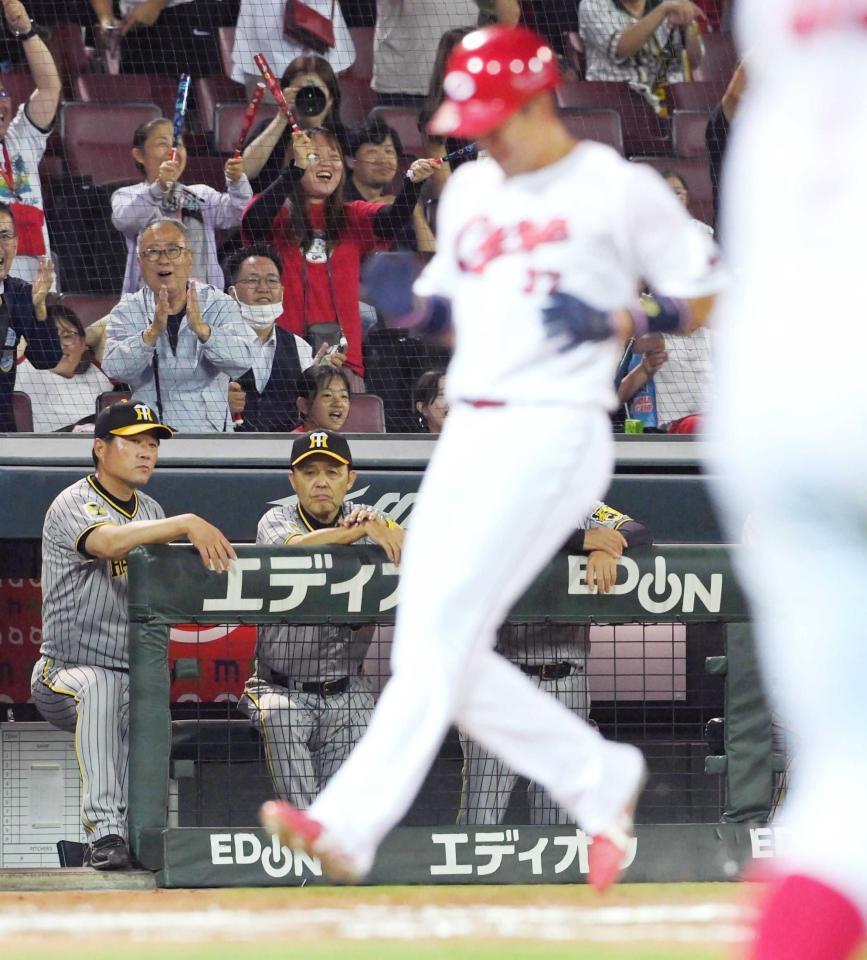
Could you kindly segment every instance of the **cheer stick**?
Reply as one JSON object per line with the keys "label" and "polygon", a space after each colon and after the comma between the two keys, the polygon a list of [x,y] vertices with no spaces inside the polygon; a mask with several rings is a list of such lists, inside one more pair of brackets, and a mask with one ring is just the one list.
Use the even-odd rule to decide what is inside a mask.
{"label": "cheer stick", "polygon": [[257,83],[255,92],[244,113],[240,130],[233,155],[233,159],[240,159],[244,146],[264,95],[266,88],[265,83]]}
{"label": "cheer stick", "polygon": [[293,133],[298,133],[302,132],[289,107],[279,83],[273,73],[266,57],[261,53],[257,53],[254,57],[254,61],[261,74],[277,105],[288,121]]}
{"label": "cheer stick", "polygon": [[441,158],[442,162],[447,162],[466,156],[470,156],[474,154],[478,151],[478,147],[476,143],[470,143],[449,153]]}
{"label": "cheer stick", "polygon": [[[478,147],[476,143],[471,143],[448,153],[440,158],[431,158],[439,165],[466,156],[471,156],[477,153]],[[413,180],[411,170],[407,170],[406,175],[408,179]]]}
{"label": "cheer stick", "polygon": [[173,124],[173,145],[171,157],[172,163],[177,162],[178,156],[178,147],[181,142],[187,108],[188,97],[191,80],[190,74],[182,74],[179,81]]}

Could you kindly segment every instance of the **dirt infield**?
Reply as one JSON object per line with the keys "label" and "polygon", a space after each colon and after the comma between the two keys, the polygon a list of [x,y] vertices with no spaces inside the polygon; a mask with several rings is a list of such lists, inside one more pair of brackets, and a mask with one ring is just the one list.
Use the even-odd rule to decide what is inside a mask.
{"label": "dirt infield", "polygon": [[377,960],[412,956],[414,960],[539,958],[544,960],[629,958],[633,960],[724,960],[747,937],[749,912],[740,887],[725,884],[625,885],[601,898],[585,886],[422,887],[208,890],[159,890],[148,892],[0,893],[0,940],[4,959],[63,956],[63,960],[120,956],[124,960],[186,960],[235,958],[253,944],[257,960],[274,960],[298,953],[308,960],[338,957]]}

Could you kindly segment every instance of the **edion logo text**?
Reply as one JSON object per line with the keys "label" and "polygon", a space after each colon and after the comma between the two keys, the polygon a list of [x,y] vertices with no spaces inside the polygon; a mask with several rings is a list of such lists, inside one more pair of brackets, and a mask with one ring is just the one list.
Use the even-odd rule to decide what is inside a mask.
{"label": "edion logo text", "polygon": [[291,872],[296,878],[306,875],[322,877],[322,870],[319,860],[299,851],[293,851],[281,845],[277,837],[273,837],[270,842],[263,843],[257,835],[252,833],[239,832],[235,833],[214,833],[210,835],[211,863],[216,866],[235,865],[249,865],[259,862],[266,875],[275,878],[287,877]]}
{"label": "edion logo text", "polygon": [[[642,608],[650,613],[663,614],[678,608],[681,613],[694,613],[697,600],[710,613],[719,613],[721,604],[723,573],[711,573],[709,585],[704,584],[697,574],[687,573],[682,577],[674,573],[667,573],[665,557],[656,556],[654,572],[641,575],[637,562],[623,555],[617,562],[620,569],[626,573],[625,580],[616,584],[610,591],[610,595],[622,595],[637,591],[637,598]],[[587,555],[573,556],[569,555],[568,592],[572,596],[592,594],[586,583]]]}

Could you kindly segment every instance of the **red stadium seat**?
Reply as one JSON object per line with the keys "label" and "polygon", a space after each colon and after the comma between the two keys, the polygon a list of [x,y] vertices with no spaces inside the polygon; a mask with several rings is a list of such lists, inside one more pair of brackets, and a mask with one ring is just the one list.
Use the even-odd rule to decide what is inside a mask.
{"label": "red stadium seat", "polygon": [[34,428],[31,398],[28,394],[20,391],[13,391],[11,395],[12,411],[16,429],[20,433],[32,433]]}
{"label": "red stadium seat", "polygon": [[728,84],[738,62],[738,55],[731,33],[725,32],[703,34],[703,40],[705,51],[701,65],[694,70],[694,80]]}
{"label": "red stadium seat", "polygon": [[92,50],[84,45],[84,28],[79,24],[70,22],[52,24],[47,44],[54,58],[59,73],[67,89],[71,89],[74,78],[92,69]]}
{"label": "red stadium seat", "polygon": [[369,393],[352,393],[351,398],[350,412],[341,431],[352,433],[386,433],[384,405],[382,400],[379,396]]}
{"label": "red stadium seat", "polygon": [[235,30],[235,26],[222,26],[218,28],[219,48],[224,72],[227,77],[231,77],[232,71],[232,53],[234,44]]}
{"label": "red stadium seat", "polygon": [[584,44],[579,32],[570,30],[563,33],[563,43],[566,54],[567,61],[574,71],[578,79],[583,80],[586,72],[586,57]]}
{"label": "red stadium seat", "polygon": [[350,27],[349,29],[356,52],[355,62],[344,72],[355,77],[369,81],[373,72],[373,41],[374,27]]}
{"label": "red stadium seat", "polygon": [[172,77],[140,74],[121,74],[117,75],[97,74],[82,74],[74,79],[74,88],[79,99],[84,102],[123,103],[141,102],[159,104],[164,117],[172,118],[174,114],[177,92],[177,80]]}
{"label": "red stadium seat", "polygon": [[616,110],[621,118],[626,155],[638,154],[642,155],[668,152],[669,145],[655,112],[645,100],[631,91],[626,82],[567,81],[556,90],[558,102],[561,107],[597,110]]}
{"label": "red stadium seat", "polygon": [[709,115],[701,111],[675,111],[672,117],[672,142],[675,155],[682,157],[704,157],[707,153],[706,133]]}
{"label": "red stadium seat", "polygon": [[108,315],[119,301],[119,295],[113,294],[64,293],[60,299],[60,304],[74,311],[79,318],[83,326],[86,327]]}
{"label": "red stadium seat", "polygon": [[370,116],[376,116],[395,130],[400,137],[405,154],[418,158],[423,155],[423,136],[418,127],[418,111],[408,107],[374,107]]}
{"label": "red stadium seat", "polygon": [[13,71],[0,74],[0,85],[6,89],[13,104],[13,108],[17,111],[20,104],[27,101],[36,88],[35,83],[29,71]]}
{"label": "red stadium seat", "polygon": [[376,94],[370,86],[370,78],[363,78],[345,72],[338,75],[337,79],[341,95],[340,117],[343,122],[350,125],[355,125],[363,122],[370,110],[376,106]]}
{"label": "red stadium seat", "polygon": [[645,156],[629,158],[634,162],[644,163],[654,168],[660,173],[672,171],[682,178],[689,192],[689,209],[693,217],[712,226],[714,222],[712,188],[707,158],[692,158]]}
{"label": "red stadium seat", "polygon": [[115,402],[122,400],[126,400],[130,399],[132,395],[130,391],[124,390],[115,390],[101,393],[97,396],[95,406],[95,412],[97,417],[101,411]]}
{"label": "red stadium seat", "polygon": [[615,110],[593,110],[563,109],[561,113],[561,119],[568,130],[577,138],[597,141],[609,145],[624,156],[624,142],[620,116]]}
{"label": "red stadium seat", "polygon": [[673,110],[685,110],[710,112],[718,105],[728,83],[694,81],[672,84],[668,88],[668,98]]}
{"label": "red stadium seat", "polygon": [[[214,109],[213,136],[216,152],[227,155],[233,151],[240,131],[247,103],[218,103]],[[271,119],[276,115],[277,109],[276,105],[263,103],[260,107],[255,124],[258,125],[264,119]]]}
{"label": "red stadium seat", "polygon": [[195,79],[194,84],[196,95],[197,110],[200,129],[209,134],[213,131],[214,115],[215,109],[218,103],[246,102],[246,96],[244,86],[221,74]]}
{"label": "red stadium seat", "polygon": [[130,153],[134,131],[140,124],[163,116],[157,104],[139,103],[127,103],[121,104],[68,102],[61,105],[60,130],[70,172],[80,176],[89,175],[97,185],[118,181],[139,181],[140,175]]}
{"label": "red stadium seat", "polygon": [[210,156],[188,156],[187,163],[183,176],[183,182],[190,184],[206,184],[219,192],[223,192],[227,189],[224,170],[225,166],[225,158]]}

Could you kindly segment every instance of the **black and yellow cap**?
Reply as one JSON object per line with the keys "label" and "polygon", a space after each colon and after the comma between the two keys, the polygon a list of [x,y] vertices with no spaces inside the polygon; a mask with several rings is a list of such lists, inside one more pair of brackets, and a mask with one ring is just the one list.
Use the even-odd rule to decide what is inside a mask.
{"label": "black and yellow cap", "polygon": [[308,457],[317,455],[330,457],[352,468],[352,458],[349,445],[345,438],[336,432],[325,430],[317,430],[301,436],[293,443],[290,463],[291,469]]}
{"label": "black and yellow cap", "polygon": [[174,431],[170,427],[161,423],[155,412],[148,404],[133,400],[120,400],[102,410],[95,421],[94,437],[103,439],[110,434],[120,436],[128,436],[151,431],[162,439],[172,438]]}

